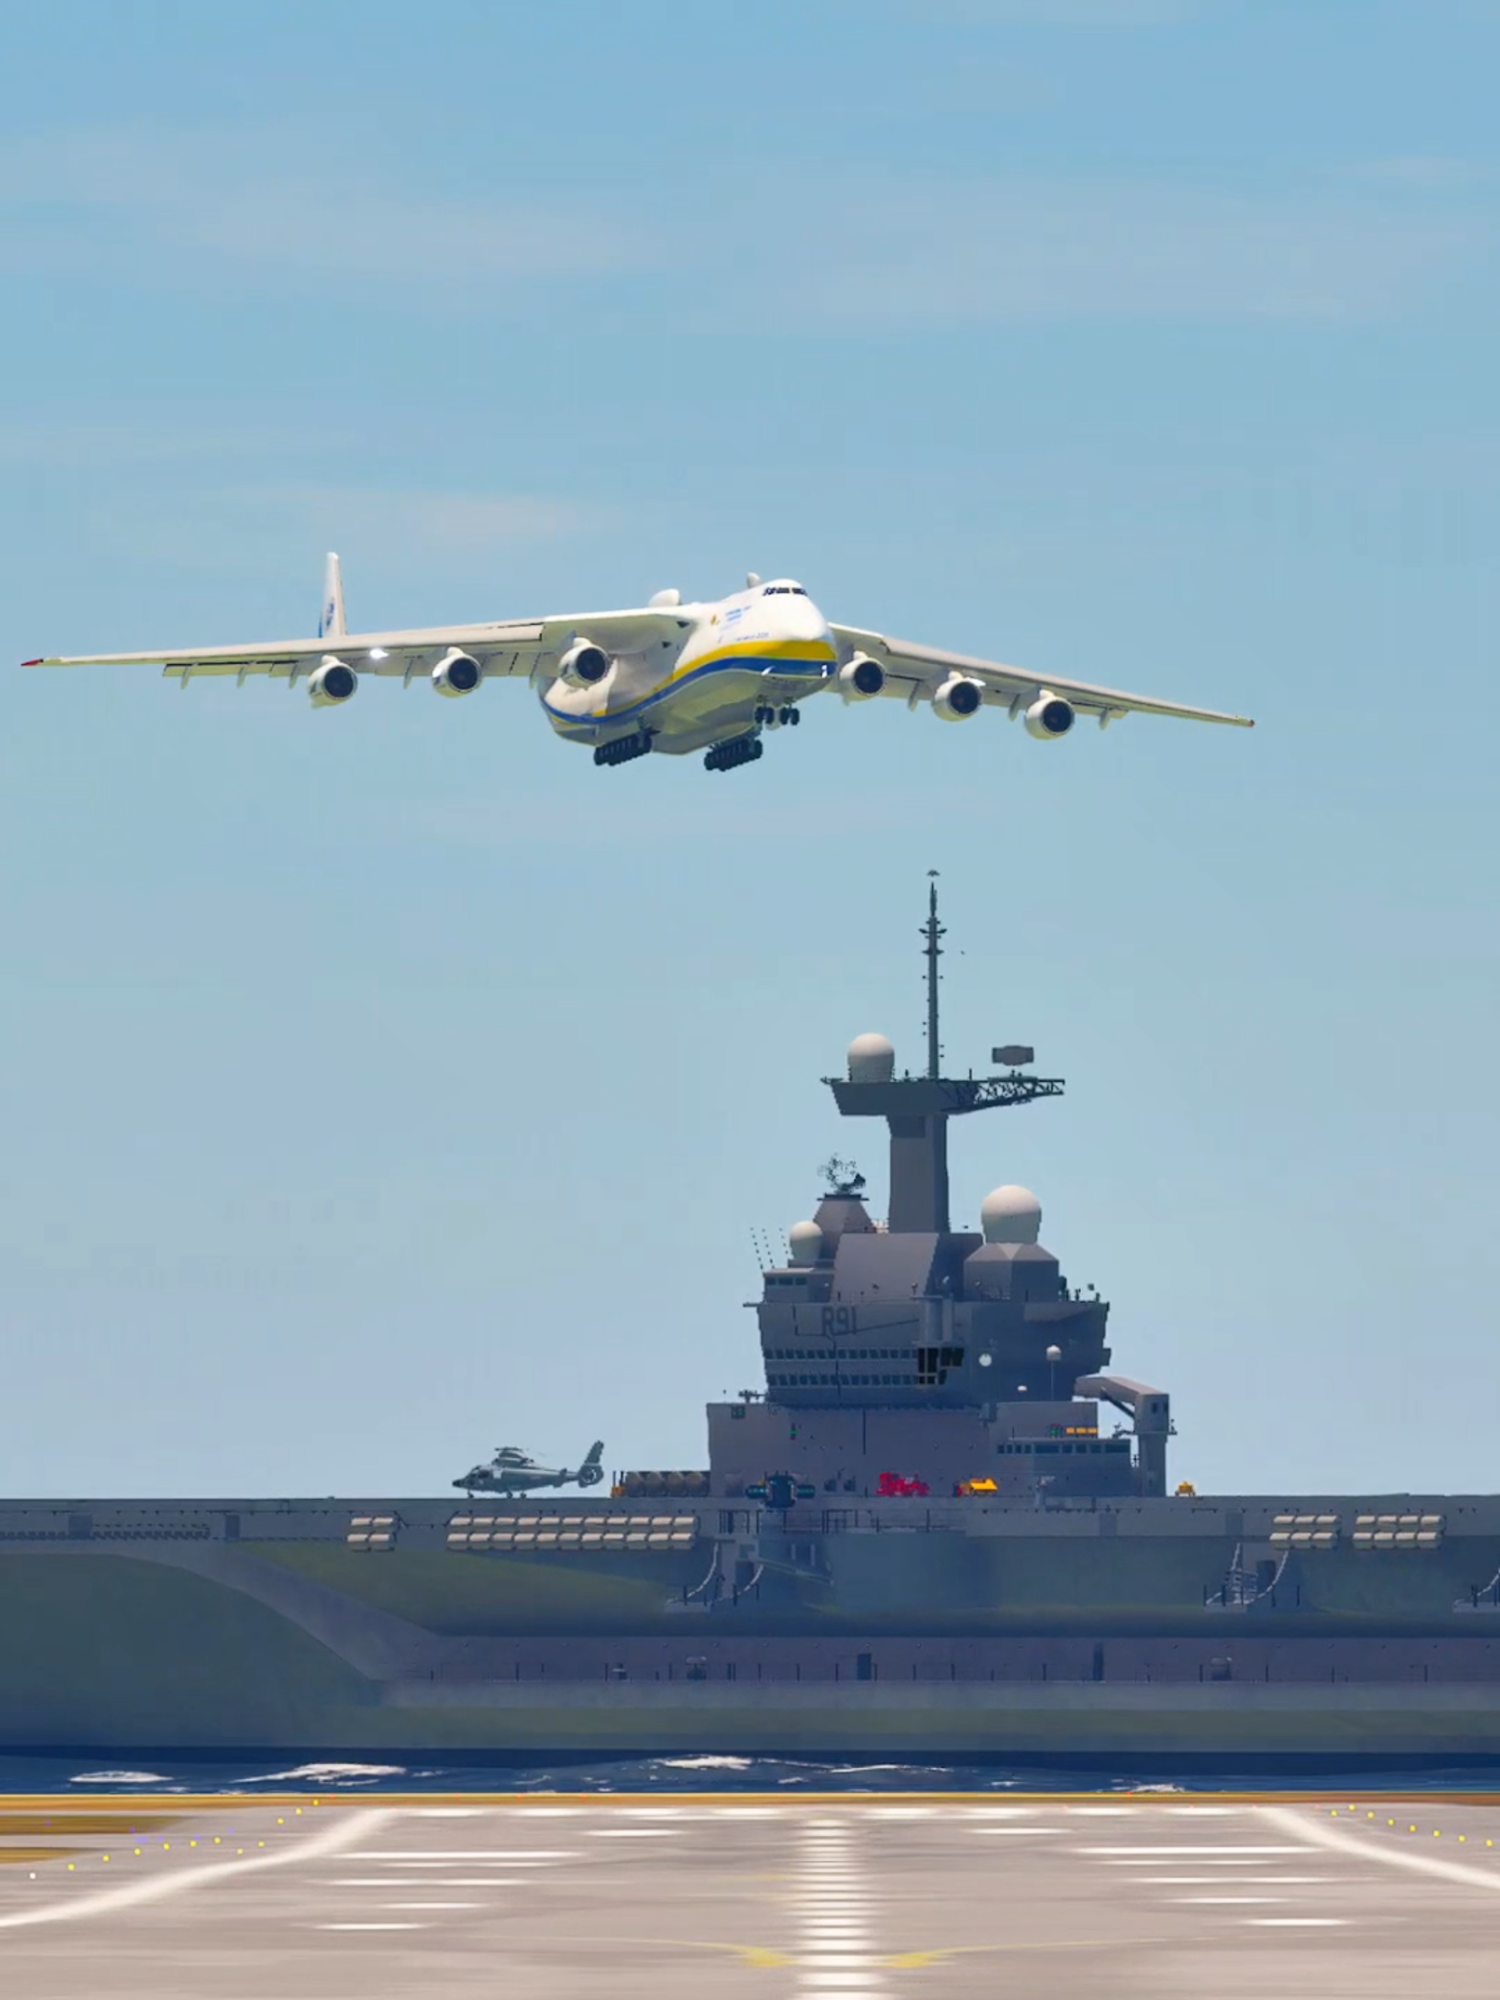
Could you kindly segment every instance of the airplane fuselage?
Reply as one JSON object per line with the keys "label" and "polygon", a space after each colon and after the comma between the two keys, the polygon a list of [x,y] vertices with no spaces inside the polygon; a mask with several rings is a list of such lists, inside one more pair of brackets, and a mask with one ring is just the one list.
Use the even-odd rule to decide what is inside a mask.
{"label": "airplane fuselage", "polygon": [[594,685],[574,686],[559,677],[539,688],[540,702],[555,732],[564,739],[596,747],[617,738],[649,735],[653,751],[682,755],[789,719],[798,702],[823,687],[837,669],[839,653],[826,619],[798,584],[779,581],[755,585],[713,603],[663,606],[664,622],[676,629],[654,639],[647,650],[613,655],[608,673]]}

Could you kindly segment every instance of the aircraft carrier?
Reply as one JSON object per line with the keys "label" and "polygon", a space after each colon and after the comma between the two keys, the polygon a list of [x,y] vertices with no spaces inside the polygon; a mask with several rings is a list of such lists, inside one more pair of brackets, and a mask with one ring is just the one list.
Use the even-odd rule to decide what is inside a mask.
{"label": "aircraft carrier", "polygon": [[439,1751],[501,1756],[685,1753],[931,1755],[1059,1763],[1444,1762],[1500,1757],[1500,1496],[1293,1492],[1209,1496],[1170,1483],[1171,1396],[1114,1368],[1107,1301],[1074,1288],[1041,1240],[1041,1205],[1026,1188],[1003,1184],[983,1199],[978,1233],[950,1227],[947,1146],[949,1121],[1059,1095],[1022,1046],[994,1050],[988,1075],[943,1076],[937,1002],[942,929],[933,887],[923,934],[929,997],[925,1064],[900,1073],[889,1041],[861,1034],[830,1087],[838,1115],[885,1126],[890,1146],[886,1217],[876,1217],[859,1174],[835,1159],[812,1216],[789,1229],[787,1258],[764,1271],[758,1314],[766,1388],[708,1406],[706,1467],[624,1471],[594,1491],[426,1497],[0,1500],[0,1581],[8,1638],[0,1654],[0,1747],[15,1751]]}

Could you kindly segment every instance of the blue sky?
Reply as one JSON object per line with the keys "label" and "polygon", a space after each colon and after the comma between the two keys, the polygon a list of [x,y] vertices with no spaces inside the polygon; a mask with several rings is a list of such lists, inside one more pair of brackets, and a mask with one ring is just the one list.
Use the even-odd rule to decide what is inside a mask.
{"label": "blue sky", "polygon": [[778,1233],[810,1208],[825,1155],[853,1151],[883,1195],[881,1147],[839,1124],[818,1081],[868,1027],[918,1057],[924,871],[944,871],[949,1058],[965,1068],[999,1039],[1031,1039],[1066,1100],[972,1122],[954,1140],[955,1219],[1007,1178],[1037,1187],[1064,1268],[1112,1298],[1116,1362],[1175,1393],[1178,1474],[1234,1490],[1494,1486],[1497,912],[1495,754],[1500,168],[1492,118],[1500,7],[1456,0],[1225,4],[1187,0],[767,0],[750,12],[697,5],[59,5],[0,18],[0,279],[7,300],[0,424],[0,656],[255,639],[313,629],[324,548],[343,552],[352,622],[372,626],[563,611],[735,588],[747,567],[800,576],[830,615],[994,657],[1257,715],[1254,735],[1139,720],[1046,749],[991,717],[959,730],[891,704],[813,710],[756,768],[722,779],[664,760],[605,773],[552,739],[521,686],[453,704],[379,685],[337,713],[265,685],[168,688],[148,669],[1,681],[0,1286],[7,1364],[0,1447],[9,1492],[431,1491],[501,1439],[567,1455],[603,1435],[611,1465],[700,1464],[704,1399],[757,1381],[750,1226]]}

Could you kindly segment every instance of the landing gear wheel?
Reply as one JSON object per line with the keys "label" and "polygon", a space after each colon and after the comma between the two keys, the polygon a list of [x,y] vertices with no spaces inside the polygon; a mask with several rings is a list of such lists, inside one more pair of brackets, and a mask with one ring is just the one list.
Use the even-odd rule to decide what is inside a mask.
{"label": "landing gear wheel", "polygon": [[704,768],[710,771],[726,771],[760,759],[764,753],[764,744],[758,735],[744,735],[713,746],[704,756]]}
{"label": "landing gear wheel", "polygon": [[597,767],[610,767],[625,763],[650,753],[653,745],[653,731],[643,730],[634,734],[609,740],[593,749],[593,761]]}

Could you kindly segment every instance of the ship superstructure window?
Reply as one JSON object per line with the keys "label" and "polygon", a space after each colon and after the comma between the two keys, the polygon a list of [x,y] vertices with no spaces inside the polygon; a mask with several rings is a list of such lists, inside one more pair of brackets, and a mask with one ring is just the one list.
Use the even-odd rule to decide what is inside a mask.
{"label": "ship superstructure window", "polygon": [[920,1348],[916,1350],[917,1378],[918,1386],[939,1386],[946,1382],[948,1369],[963,1366],[964,1349],[956,1347]]}
{"label": "ship superstructure window", "polygon": [[[770,1348],[765,1350],[766,1358],[776,1360],[801,1361],[824,1361],[835,1357],[842,1360],[912,1360],[913,1352],[911,1348],[888,1349],[835,1349],[825,1345],[815,1348]],[[961,1360],[962,1350],[943,1350],[957,1353]]]}

